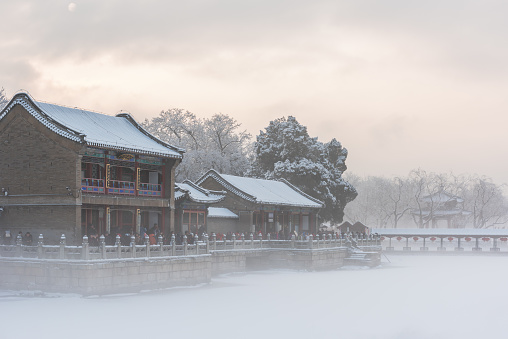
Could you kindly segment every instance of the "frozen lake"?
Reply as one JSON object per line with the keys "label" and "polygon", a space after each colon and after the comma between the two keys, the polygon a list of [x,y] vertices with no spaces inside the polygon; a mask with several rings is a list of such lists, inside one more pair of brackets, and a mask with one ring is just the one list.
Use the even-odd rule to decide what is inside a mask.
{"label": "frozen lake", "polygon": [[94,297],[83,297],[70,295],[20,296],[18,292],[0,291],[1,338],[103,338],[107,335],[117,338],[161,337],[166,338],[431,338],[476,338],[503,337],[507,332],[505,323],[508,318],[508,256],[417,256],[389,255],[390,263],[383,257],[383,267],[372,269],[354,269],[320,272],[266,271],[214,278],[212,284],[198,287],[146,292],[141,294]]}

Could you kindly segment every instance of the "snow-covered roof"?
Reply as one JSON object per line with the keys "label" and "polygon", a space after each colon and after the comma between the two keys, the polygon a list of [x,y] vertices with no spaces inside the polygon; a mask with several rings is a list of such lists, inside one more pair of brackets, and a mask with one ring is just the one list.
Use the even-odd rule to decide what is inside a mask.
{"label": "snow-covered roof", "polygon": [[216,207],[209,207],[208,210],[208,217],[211,218],[224,218],[239,219],[238,215],[226,208]]}
{"label": "snow-covered roof", "polygon": [[431,216],[434,218],[439,217],[460,216],[467,216],[472,214],[472,212],[463,210],[461,209],[454,209],[446,210],[438,209],[431,211],[426,209],[418,210],[415,209],[410,212],[414,215],[419,215],[421,212],[421,215],[426,217]]}
{"label": "snow-covered roof", "polygon": [[110,116],[77,108],[73,108],[35,101],[26,93],[17,93],[0,114],[0,119],[6,116],[14,106],[21,105],[41,123],[54,132],[68,139],[93,147],[109,149],[174,158],[181,158],[184,150],[168,144],[156,138],[146,131],[127,113],[122,113],[115,116]]}
{"label": "snow-covered roof", "polygon": [[462,198],[448,194],[448,193],[442,191],[440,192],[422,197],[421,200],[422,202],[435,203],[445,203],[451,201],[455,201],[461,204],[464,200]]}
{"label": "snow-covered roof", "polygon": [[388,236],[453,236],[462,236],[460,235],[469,236],[508,236],[508,229],[471,229],[467,228],[455,229],[438,229],[434,228],[426,229],[396,229],[378,228],[374,228],[370,233],[377,233],[381,235]]}
{"label": "snow-covered roof", "polygon": [[242,177],[230,175],[220,174],[214,170],[210,170],[196,182],[200,186],[207,178],[212,177],[225,188],[235,194],[247,200],[262,204],[278,205],[293,206],[315,208],[322,208],[324,203],[306,194],[285,180],[270,180]]}
{"label": "snow-covered roof", "polygon": [[198,186],[190,181],[186,180],[182,183],[174,183],[177,188],[175,192],[175,200],[178,200],[184,197],[188,197],[189,200],[199,203],[215,203],[220,201],[225,198],[225,192],[221,192],[208,190]]}

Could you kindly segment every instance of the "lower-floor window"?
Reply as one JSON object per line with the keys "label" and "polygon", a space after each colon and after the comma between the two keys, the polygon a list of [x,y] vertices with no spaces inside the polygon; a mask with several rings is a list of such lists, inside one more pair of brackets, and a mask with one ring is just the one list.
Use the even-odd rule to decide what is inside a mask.
{"label": "lower-floor window", "polygon": [[183,214],[183,218],[182,223],[183,231],[188,231],[194,233],[200,233],[205,231],[206,224],[205,219],[206,221],[205,215],[206,217],[205,211],[201,211],[185,210]]}

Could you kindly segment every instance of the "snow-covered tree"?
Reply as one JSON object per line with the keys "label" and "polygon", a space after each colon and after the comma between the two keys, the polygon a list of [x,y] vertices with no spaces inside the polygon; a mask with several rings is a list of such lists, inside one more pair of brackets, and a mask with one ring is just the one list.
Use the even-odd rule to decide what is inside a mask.
{"label": "snow-covered tree", "polygon": [[0,90],[0,110],[2,110],[8,102],[5,93],[3,86]]}
{"label": "snow-covered tree", "polygon": [[471,220],[474,228],[485,228],[494,227],[508,222],[508,201],[503,194],[503,187],[492,182],[491,179],[484,177],[473,177],[470,183],[470,188],[466,197],[465,206],[471,213]]}
{"label": "snow-covered tree", "polygon": [[150,120],[146,119],[142,124],[145,129],[162,140],[186,150],[182,163],[176,168],[176,178],[178,182],[188,179],[193,181],[197,179],[205,172],[210,169],[214,169],[221,173],[237,175],[243,175],[250,167],[249,157],[251,136],[245,131],[239,131],[241,124],[227,115],[219,113],[208,119],[197,118],[195,114],[183,109],[173,108],[162,112],[156,117]]}
{"label": "snow-covered tree", "polygon": [[346,176],[347,180],[353,184],[358,191],[358,196],[352,203],[348,204],[345,212],[347,220],[353,222],[359,221],[367,225],[378,227],[394,227],[407,227],[413,222],[417,228],[431,227],[447,211],[458,212],[452,222],[454,227],[469,227],[480,228],[497,227],[508,223],[508,200],[503,194],[503,185],[497,185],[490,179],[485,177],[447,174],[439,173],[429,173],[419,168],[410,172],[408,176],[391,179],[379,177],[370,177],[362,178],[350,173]]}
{"label": "snow-covered tree", "polygon": [[358,197],[346,207],[345,212],[347,220],[354,222],[359,221],[366,225],[374,226],[379,228],[390,227],[398,227],[399,221],[409,214],[411,198],[409,187],[406,180],[402,178],[398,178],[390,179],[382,177],[371,176],[363,178],[350,173],[346,175],[346,180],[352,183],[358,192]]}
{"label": "snow-covered tree", "polygon": [[306,127],[301,125],[294,117],[282,118],[270,122],[268,127],[258,135],[254,146],[255,156],[251,173],[252,176],[273,179],[284,178],[308,194],[324,202],[326,207],[319,214],[325,220],[335,222],[341,222],[343,218],[345,205],[356,197],[357,193],[354,187],[342,178],[342,174],[346,169],[345,161],[347,157],[347,151],[338,141],[334,139],[328,143],[324,144],[309,136]]}

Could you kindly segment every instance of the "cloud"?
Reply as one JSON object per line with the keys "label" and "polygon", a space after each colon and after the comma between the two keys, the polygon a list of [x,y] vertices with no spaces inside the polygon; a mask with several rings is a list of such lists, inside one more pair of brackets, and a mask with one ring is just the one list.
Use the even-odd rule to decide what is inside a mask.
{"label": "cloud", "polygon": [[[373,147],[367,143],[383,143],[393,155],[413,147],[416,155],[431,143],[437,155],[444,159],[473,135],[478,136],[478,146],[492,147],[489,130],[504,135],[499,129],[507,124],[505,95],[508,51],[508,21],[503,18],[508,9],[508,3],[491,0],[479,2],[452,0],[419,2],[399,0],[376,1],[288,0],[239,1],[235,0],[144,1],[124,0],[77,2],[74,13],[69,11],[69,3],[60,0],[36,1],[5,0],[2,5],[3,16],[0,29],[4,33],[0,42],[0,85],[10,94],[23,87],[39,99],[112,113],[122,109],[130,111],[139,119],[152,116],[169,107],[180,107],[205,115],[221,112],[231,114],[255,134],[272,120],[281,116],[294,115],[324,142],[336,136],[350,151],[351,160],[361,155],[361,167],[378,168],[383,159],[368,155]],[[401,165],[400,158],[389,161],[393,167],[424,166],[415,155],[412,163]],[[429,133],[440,140],[429,140]],[[498,143],[508,142],[504,136]]]}

